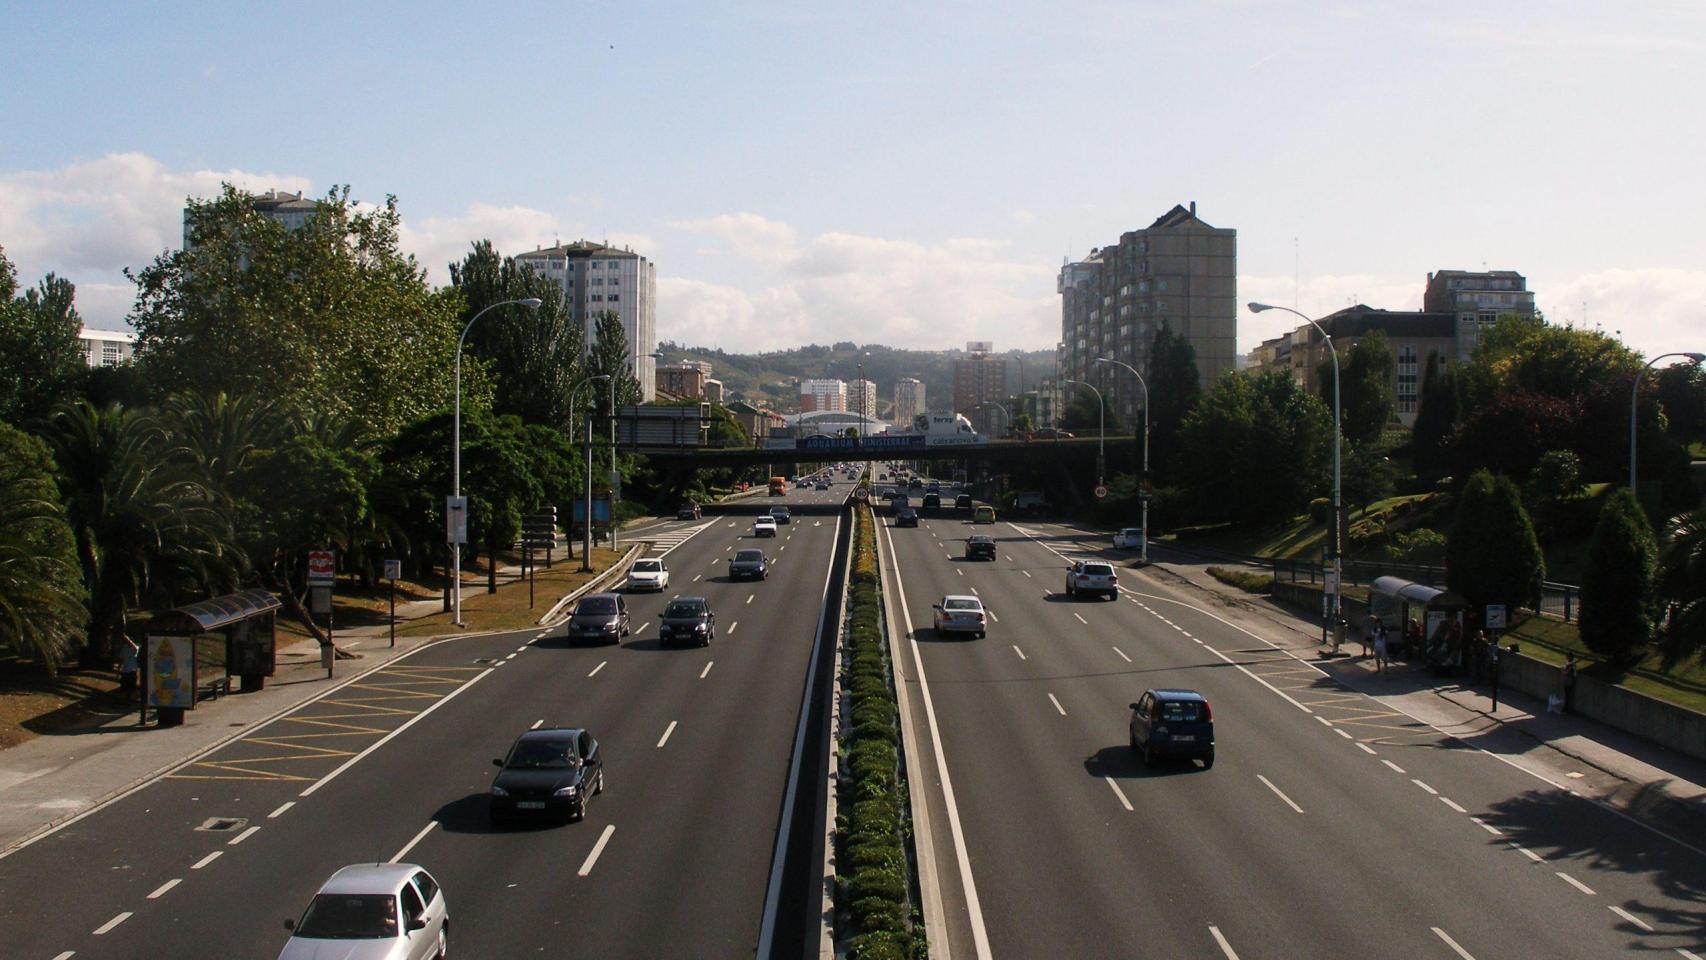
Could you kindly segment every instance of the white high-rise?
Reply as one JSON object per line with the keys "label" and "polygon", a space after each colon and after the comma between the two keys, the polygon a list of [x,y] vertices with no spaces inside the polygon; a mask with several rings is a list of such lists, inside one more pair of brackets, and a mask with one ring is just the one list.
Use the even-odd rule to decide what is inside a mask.
{"label": "white high-rise", "polygon": [[901,427],[909,426],[918,415],[926,412],[925,385],[920,379],[905,377],[896,381],[894,392],[893,422]]}
{"label": "white high-rise", "polygon": [[799,387],[801,412],[826,411],[844,411],[848,410],[847,399],[847,382],[836,379],[824,379],[820,380],[802,380]]}
{"label": "white high-rise", "polygon": [[868,380],[855,380],[848,383],[847,392],[847,409],[851,412],[861,414],[869,420],[876,420],[876,385]]}
{"label": "white high-rise", "polygon": [[623,320],[630,354],[645,403],[656,399],[656,360],[648,355],[656,349],[655,313],[656,293],[655,266],[647,258],[628,250],[582,240],[519,254],[514,258],[552,279],[564,290],[564,300],[572,319],[582,324],[589,350],[595,339],[597,316],[607,311],[616,313]]}

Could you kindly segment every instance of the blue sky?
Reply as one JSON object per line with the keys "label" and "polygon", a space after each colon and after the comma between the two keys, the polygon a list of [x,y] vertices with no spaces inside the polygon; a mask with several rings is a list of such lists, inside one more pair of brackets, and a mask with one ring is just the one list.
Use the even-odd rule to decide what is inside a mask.
{"label": "blue sky", "polygon": [[[0,242],[29,281],[51,270],[74,279],[92,325],[119,326],[132,296],[122,274],[177,241],[183,200],[231,179],[250,189],[325,189],[348,182],[360,199],[398,195],[409,249],[444,283],[444,264],[484,235],[508,252],[581,236],[633,245],[659,265],[659,337],[741,351],[843,339],[933,348],[986,338],[1001,347],[1045,347],[1058,338],[1058,265],[1194,199],[1207,222],[1239,229],[1240,300],[1267,299],[1322,314],[1354,300],[1396,309],[1417,307],[1428,270],[1490,267],[1523,270],[1552,319],[1604,326],[1645,352],[1706,347],[1706,179],[1699,175],[1706,101],[1706,7],[1680,3],[1225,3],[688,4],[7,4],[0,52],[7,135],[0,137]],[[1287,321],[1240,312],[1240,347],[1277,333]]]}

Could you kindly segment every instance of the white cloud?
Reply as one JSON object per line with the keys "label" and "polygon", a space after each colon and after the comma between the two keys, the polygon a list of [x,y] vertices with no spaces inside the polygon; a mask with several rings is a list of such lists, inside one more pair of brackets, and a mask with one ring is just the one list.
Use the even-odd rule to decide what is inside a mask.
{"label": "white cloud", "polygon": [[1397,279],[1366,274],[1308,276],[1299,286],[1290,276],[1239,276],[1238,281],[1238,349],[1243,354],[1264,340],[1295,329],[1304,322],[1293,314],[1280,310],[1252,313],[1244,306],[1251,301],[1295,308],[1316,319],[1345,307],[1359,303],[1379,309],[1398,310],[1420,310],[1425,281],[1413,278]]}
{"label": "white cloud", "polygon": [[[748,212],[742,212],[695,220],[671,221],[668,226],[683,232],[707,235],[726,244],[734,256],[759,263],[776,263],[785,261],[793,255],[796,244],[796,232],[790,225]],[[714,246],[700,249],[701,254],[714,255],[724,252]]]}
{"label": "white cloud", "polygon": [[1535,286],[1537,304],[1552,322],[1584,325],[1583,306],[1587,306],[1584,323],[1619,335],[1626,344],[1650,357],[1673,351],[1706,351],[1706,271],[1668,268],[1634,268],[1599,271],[1554,284]]}

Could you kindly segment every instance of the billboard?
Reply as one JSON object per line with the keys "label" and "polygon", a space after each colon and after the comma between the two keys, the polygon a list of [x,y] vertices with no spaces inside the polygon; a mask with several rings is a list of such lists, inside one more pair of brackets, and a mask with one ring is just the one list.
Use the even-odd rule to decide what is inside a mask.
{"label": "billboard", "polygon": [[150,707],[163,708],[193,709],[195,705],[196,677],[195,639],[191,636],[151,635],[147,637],[146,661],[145,702]]}

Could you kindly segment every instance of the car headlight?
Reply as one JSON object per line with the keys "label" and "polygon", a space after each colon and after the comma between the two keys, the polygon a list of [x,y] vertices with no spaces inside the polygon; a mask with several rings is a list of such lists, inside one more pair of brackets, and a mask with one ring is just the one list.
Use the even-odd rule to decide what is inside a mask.
{"label": "car headlight", "polygon": [[491,795],[494,797],[508,797],[509,795],[508,791],[501,787],[495,785],[491,787]]}
{"label": "car headlight", "polygon": [[567,798],[572,798],[576,795],[577,789],[575,785],[569,785],[556,790],[553,795],[556,797]]}

